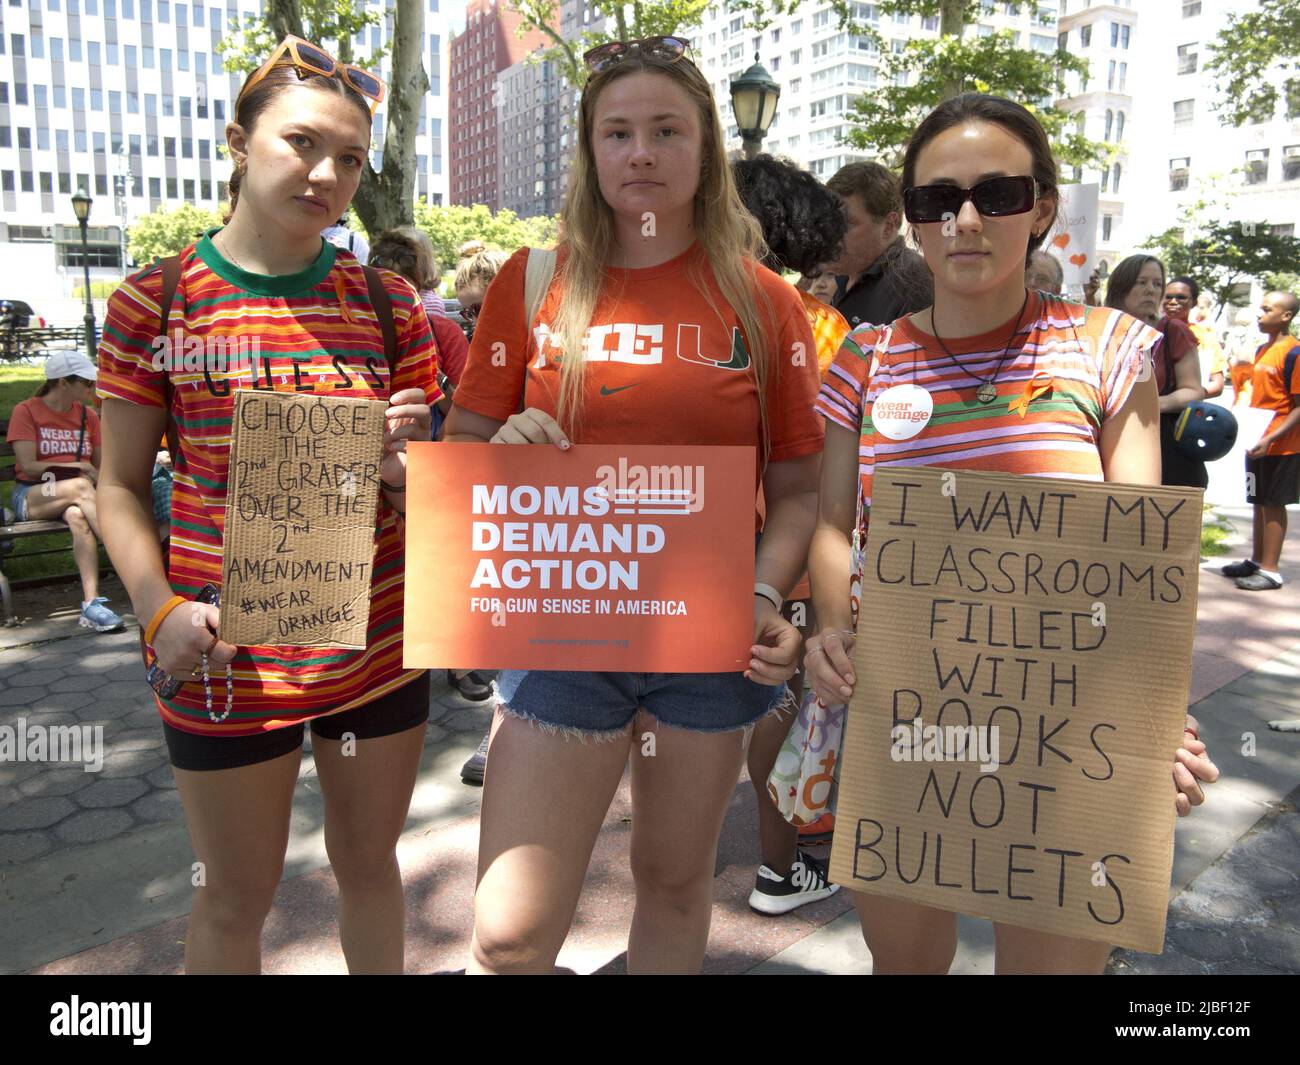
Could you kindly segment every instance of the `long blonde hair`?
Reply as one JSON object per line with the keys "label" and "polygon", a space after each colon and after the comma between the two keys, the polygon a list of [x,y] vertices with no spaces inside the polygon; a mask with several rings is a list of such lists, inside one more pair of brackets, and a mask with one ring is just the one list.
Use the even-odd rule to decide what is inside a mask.
{"label": "long blonde hair", "polygon": [[[767,252],[760,225],[745,208],[736,188],[724,146],[724,136],[710,86],[694,64],[685,58],[671,64],[637,52],[590,78],[582,94],[577,144],[562,216],[562,245],[569,253],[556,274],[564,292],[554,330],[562,351],[558,412],[560,424],[572,435],[581,419],[584,375],[583,340],[597,305],[613,243],[614,214],[600,191],[591,139],[595,108],[600,93],[618,78],[644,70],[670,78],[682,88],[697,108],[703,137],[699,183],[694,202],[694,228],[722,295],[739,318],[758,392],[765,450],[767,438],[766,397],[774,361],[766,336],[778,326],[769,301],[763,296],[765,316],[760,316],[756,271]],[[701,260],[692,256],[687,278],[713,305]],[[720,307],[712,308],[722,318]]]}

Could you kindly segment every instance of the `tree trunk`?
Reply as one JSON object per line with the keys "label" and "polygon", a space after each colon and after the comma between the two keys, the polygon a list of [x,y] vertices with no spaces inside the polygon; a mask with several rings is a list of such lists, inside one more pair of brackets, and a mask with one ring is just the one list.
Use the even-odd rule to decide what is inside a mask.
{"label": "tree trunk", "polygon": [[290,35],[305,37],[300,0],[269,0],[265,17],[277,43]]}
{"label": "tree trunk", "polygon": [[422,102],[429,89],[429,81],[422,61],[424,37],[424,0],[395,0],[390,81],[384,106],[387,114],[381,171],[377,173],[367,161],[353,206],[363,226],[372,237],[394,226],[410,224],[414,222],[415,144]]}
{"label": "tree trunk", "polygon": [[[969,0],[941,0],[940,9],[940,37],[954,36],[958,38],[964,36],[965,16]],[[954,78],[948,80],[945,84],[943,98],[947,100],[958,95],[964,90],[961,81]]]}

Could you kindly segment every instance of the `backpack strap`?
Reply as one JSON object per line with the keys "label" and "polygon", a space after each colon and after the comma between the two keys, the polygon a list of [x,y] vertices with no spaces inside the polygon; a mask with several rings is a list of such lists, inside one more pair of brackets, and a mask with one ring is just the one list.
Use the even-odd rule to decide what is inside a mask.
{"label": "backpack strap", "polygon": [[[158,264],[161,272],[162,286],[160,297],[160,336],[167,337],[171,307],[179,285],[181,273],[181,255],[174,255],[160,259]],[[167,416],[165,434],[169,452],[172,456],[173,468],[175,468],[180,452],[178,426],[172,410],[173,394],[172,376],[168,371],[164,377],[164,403]]]}
{"label": "backpack strap", "polygon": [[[1294,345],[1285,356],[1283,374],[1283,387],[1289,396],[1295,395],[1291,392],[1291,385],[1297,361],[1300,356],[1300,345]],[[1295,405],[1293,397],[1291,405]]]}
{"label": "backpack strap", "polygon": [[378,270],[370,266],[361,266],[366,279],[370,301],[378,319],[383,336],[385,359],[391,371],[395,369],[397,358],[397,341],[391,299]]}
{"label": "backpack strap", "polygon": [[528,252],[525,281],[525,309],[528,332],[532,331],[532,324],[550,287],[555,273],[557,261],[557,253],[555,249],[543,249],[529,248]]}

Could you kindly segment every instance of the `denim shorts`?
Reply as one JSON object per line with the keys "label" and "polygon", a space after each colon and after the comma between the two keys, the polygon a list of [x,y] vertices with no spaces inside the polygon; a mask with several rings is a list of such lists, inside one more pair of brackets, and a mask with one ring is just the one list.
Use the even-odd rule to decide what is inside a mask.
{"label": "denim shorts", "polygon": [[12,494],[12,502],[16,522],[23,522],[28,520],[26,496],[38,485],[15,483]]}
{"label": "denim shorts", "polygon": [[654,673],[508,670],[497,675],[498,700],[509,714],[536,722],[544,728],[584,734],[617,734],[625,731],[641,707],[662,724],[687,731],[720,732],[747,728],[778,705],[787,693],[786,685],[764,685],[748,680],[739,672],[715,673]]}

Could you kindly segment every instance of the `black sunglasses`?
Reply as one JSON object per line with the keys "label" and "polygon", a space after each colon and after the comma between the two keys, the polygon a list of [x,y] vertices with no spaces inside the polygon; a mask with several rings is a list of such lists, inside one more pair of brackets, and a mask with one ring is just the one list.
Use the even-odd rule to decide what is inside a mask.
{"label": "black sunglasses", "polygon": [[582,59],[591,73],[598,73],[621,61],[635,51],[644,56],[672,63],[682,59],[690,45],[689,39],[675,36],[656,36],[628,42],[616,41],[600,45],[586,52]]}
{"label": "black sunglasses", "polygon": [[1002,217],[1022,214],[1032,210],[1037,200],[1039,191],[1036,180],[1030,176],[1002,176],[987,179],[970,188],[961,188],[955,185],[943,184],[910,187],[904,190],[903,197],[905,217],[913,224],[935,223],[958,215],[966,201],[970,200],[982,217]]}
{"label": "black sunglasses", "polygon": [[474,321],[480,314],[482,306],[481,303],[462,307],[460,314],[468,321]]}

